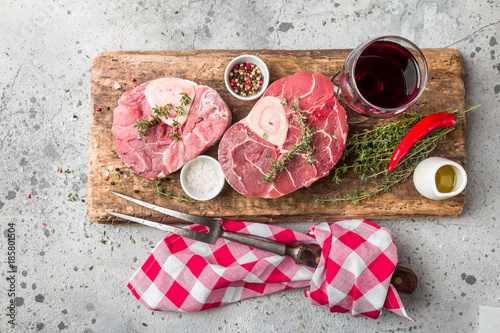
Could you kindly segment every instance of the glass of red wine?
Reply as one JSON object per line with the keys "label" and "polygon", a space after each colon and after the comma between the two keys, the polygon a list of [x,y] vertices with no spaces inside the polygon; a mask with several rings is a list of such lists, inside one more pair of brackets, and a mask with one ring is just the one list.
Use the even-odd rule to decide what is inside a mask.
{"label": "glass of red wine", "polygon": [[353,117],[348,113],[348,123],[354,123],[363,121],[370,117],[392,117],[404,112],[410,108],[418,99],[424,91],[427,80],[427,64],[424,56],[419,48],[412,42],[402,37],[396,36],[383,36],[365,42],[350,53],[345,62],[342,71],[333,78],[333,82],[340,88],[341,95],[348,107],[363,117]]}

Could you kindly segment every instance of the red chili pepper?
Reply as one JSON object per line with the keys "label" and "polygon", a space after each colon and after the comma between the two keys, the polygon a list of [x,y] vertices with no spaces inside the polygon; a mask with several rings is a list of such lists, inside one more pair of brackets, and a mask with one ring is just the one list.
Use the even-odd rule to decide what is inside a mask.
{"label": "red chili pepper", "polygon": [[136,82],[136,80],[137,79],[133,78],[132,77],[131,82]]}
{"label": "red chili pepper", "polygon": [[98,112],[100,112],[102,109],[99,107],[97,107],[96,110]]}
{"label": "red chili pepper", "polygon": [[46,223],[42,223],[42,226],[45,227],[48,225]]}
{"label": "red chili pepper", "polygon": [[396,148],[390,160],[388,168],[388,172],[392,171],[404,156],[413,146],[417,142],[422,138],[435,129],[443,127],[449,127],[454,126],[457,122],[456,115],[448,112],[439,112],[427,116],[422,119],[409,131]]}
{"label": "red chili pepper", "polygon": [[28,194],[27,198],[30,199],[31,199],[31,194]]}

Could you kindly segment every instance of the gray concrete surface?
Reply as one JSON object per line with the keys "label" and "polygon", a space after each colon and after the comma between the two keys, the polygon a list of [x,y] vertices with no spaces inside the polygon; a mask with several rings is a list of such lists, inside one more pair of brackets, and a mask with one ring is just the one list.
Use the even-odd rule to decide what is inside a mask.
{"label": "gray concrete surface", "polygon": [[[15,285],[17,312],[15,329],[10,327],[6,314],[9,300],[7,237],[0,239],[0,306],[0,331],[83,332],[320,332],[387,332],[406,331],[431,332],[474,332],[478,329],[479,305],[500,307],[500,242],[499,173],[500,119],[500,5],[498,1],[397,1],[219,1],[98,1],[94,0],[14,1],[1,0],[0,7],[0,218],[3,235],[7,236],[8,223],[15,223],[17,272]],[[414,268],[420,279],[420,286],[413,295],[402,297],[408,312],[418,320],[413,324],[385,310],[378,320],[355,319],[343,314],[331,314],[324,308],[311,307],[299,289],[244,301],[240,304],[193,314],[152,313],[140,305],[126,288],[127,281],[163,233],[144,228],[90,224],[86,209],[87,178],[90,111],[90,73],[93,58],[104,50],[247,49],[289,49],[352,48],[369,38],[386,34],[395,34],[407,37],[422,47],[451,47],[461,50],[465,60],[467,105],[483,104],[481,108],[467,116],[467,151],[469,182],[464,213],[458,218],[378,221],[380,225],[390,228],[398,247],[401,264]],[[311,223],[296,223],[285,225],[304,232]],[[74,201],[67,201],[70,194],[78,193]]]}

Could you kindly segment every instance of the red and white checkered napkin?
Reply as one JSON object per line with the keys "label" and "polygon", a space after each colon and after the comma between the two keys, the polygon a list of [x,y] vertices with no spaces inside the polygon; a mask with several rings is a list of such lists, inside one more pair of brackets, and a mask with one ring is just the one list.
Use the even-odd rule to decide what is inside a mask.
{"label": "red and white checkered napkin", "polygon": [[351,312],[353,317],[365,316],[374,319],[378,318],[383,307],[410,320],[416,321],[407,315],[397,292],[390,282],[398,260],[396,246],[392,239],[390,231],[365,220],[348,220],[330,224],[324,223],[310,227],[309,234],[314,235],[318,243],[322,248],[322,255],[317,268],[312,277],[309,291],[304,291],[306,297],[310,298],[313,305],[329,306],[330,312]]}
{"label": "red and white checkered napkin", "polygon": [[[204,310],[239,301],[247,298],[264,295],[283,290],[310,286],[310,290],[304,292],[312,304],[328,306],[331,312],[350,312],[354,316],[365,316],[378,319],[382,306],[413,321],[406,313],[399,297],[390,280],[397,262],[396,247],[388,230],[364,220],[351,220],[334,223],[322,223],[311,227],[307,235],[277,226],[255,223],[231,221],[223,221],[223,230],[261,237],[294,246],[297,242],[318,242],[322,249],[322,258],[316,270],[295,264],[291,257],[281,256],[220,238],[214,246],[172,234],[167,235],[156,247],[141,268],[133,276],[128,287],[139,301],[150,310],[191,312]],[[204,226],[192,225],[193,230],[205,230]]]}

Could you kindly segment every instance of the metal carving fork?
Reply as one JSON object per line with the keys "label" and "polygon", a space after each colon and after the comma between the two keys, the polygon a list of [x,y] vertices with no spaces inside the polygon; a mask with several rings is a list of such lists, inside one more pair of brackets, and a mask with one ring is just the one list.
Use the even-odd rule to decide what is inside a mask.
{"label": "metal carving fork", "polygon": [[[222,219],[212,219],[184,213],[172,210],[149,203],[112,191],[110,192],[122,198],[158,212],[183,220],[187,222],[207,226],[209,229],[208,233],[199,232],[183,228],[159,223],[123,214],[113,212],[105,211],[107,214],[127,220],[159,229],[192,239],[213,245],[220,237],[256,248],[283,256],[286,255],[292,257],[297,264],[306,266],[316,268],[321,258],[321,247],[313,243],[301,243],[294,247],[287,246],[286,244],[269,241],[261,238],[229,232],[221,229]],[[409,293],[413,292],[417,284],[417,278],[414,272],[406,268],[398,266],[393,275],[393,284],[397,290],[405,293]]]}

